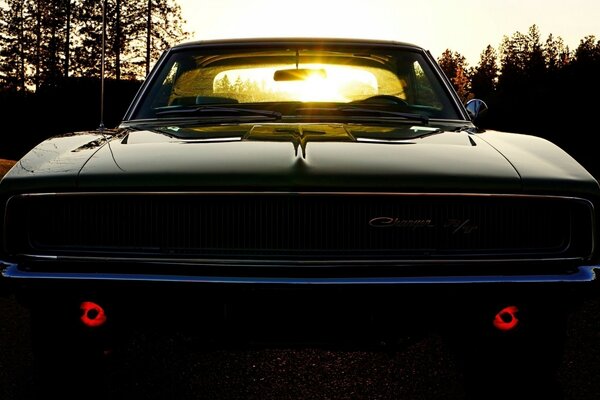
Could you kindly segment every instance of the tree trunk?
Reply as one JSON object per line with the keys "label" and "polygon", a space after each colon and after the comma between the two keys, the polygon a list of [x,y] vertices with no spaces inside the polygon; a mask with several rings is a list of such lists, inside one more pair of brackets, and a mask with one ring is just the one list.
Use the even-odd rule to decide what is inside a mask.
{"label": "tree trunk", "polygon": [[35,59],[35,88],[36,92],[39,89],[41,76],[41,65],[40,67],[41,59],[41,37],[42,33],[41,28],[41,1],[38,0],[36,3],[36,36]]}
{"label": "tree trunk", "polygon": [[118,82],[121,78],[121,59],[120,57],[122,49],[121,48],[122,39],[121,16],[121,0],[116,0],[116,9],[115,32],[115,42],[114,46],[115,56],[115,77]]}
{"label": "tree trunk", "polygon": [[66,0],[65,16],[66,20],[65,43],[65,52],[64,71],[64,75],[65,79],[69,77],[70,48],[70,44],[71,22],[71,0]]}
{"label": "tree trunk", "polygon": [[25,92],[26,88],[25,63],[26,63],[25,57],[24,42],[24,20],[23,5],[21,5],[19,10],[20,16],[19,32],[18,33],[19,43],[18,68],[18,75],[17,90],[22,90],[20,91]]}
{"label": "tree trunk", "polygon": [[147,13],[147,30],[146,53],[146,76],[148,76],[150,69],[151,47],[151,33],[152,25],[151,21],[152,17],[152,0],[148,0]]}

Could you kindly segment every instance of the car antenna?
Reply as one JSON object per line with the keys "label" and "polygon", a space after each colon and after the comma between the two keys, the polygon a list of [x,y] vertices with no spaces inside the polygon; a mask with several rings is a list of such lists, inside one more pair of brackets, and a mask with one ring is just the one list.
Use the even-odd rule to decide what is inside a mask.
{"label": "car antenna", "polygon": [[100,114],[100,123],[98,129],[100,131],[105,131],[104,118],[104,102],[105,80],[105,51],[106,29],[106,0],[102,0],[102,33],[101,66],[101,73]]}

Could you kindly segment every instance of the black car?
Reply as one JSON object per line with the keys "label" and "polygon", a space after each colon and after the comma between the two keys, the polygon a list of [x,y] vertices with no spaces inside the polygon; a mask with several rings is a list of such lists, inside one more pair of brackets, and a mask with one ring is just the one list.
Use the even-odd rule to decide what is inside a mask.
{"label": "black car", "polygon": [[0,182],[2,284],[11,287],[32,310],[34,348],[42,382],[59,390],[73,387],[72,377],[103,372],[109,351],[115,352],[132,327],[185,329],[212,346],[230,343],[329,343],[376,347],[400,345],[407,334],[436,331],[448,338],[464,366],[469,390],[478,398],[511,393],[498,380],[525,387],[522,393],[556,395],[550,378],[559,359],[566,320],[572,307],[594,290],[598,257],[595,207],[600,193],[598,182],[570,156],[550,142],[537,137],[477,129],[476,123],[487,107],[481,100],[471,100],[465,108],[431,55],[418,46],[394,42],[311,39],[249,39],[187,43],[167,50],[152,71],[117,129],[75,133],[49,139],[30,151]]}

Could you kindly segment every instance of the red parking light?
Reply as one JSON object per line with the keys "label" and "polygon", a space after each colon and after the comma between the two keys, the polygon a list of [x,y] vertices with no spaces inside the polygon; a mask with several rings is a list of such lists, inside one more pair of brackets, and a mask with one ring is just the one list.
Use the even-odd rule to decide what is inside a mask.
{"label": "red parking light", "polygon": [[493,324],[498,330],[504,331],[508,331],[512,330],[516,328],[520,320],[516,317],[516,313],[520,310],[515,306],[508,306],[503,309],[497,313],[494,319]]}
{"label": "red parking light", "polygon": [[106,315],[102,307],[95,303],[86,301],[81,303],[80,308],[82,311],[81,320],[83,324],[89,327],[98,327],[102,325],[106,322]]}

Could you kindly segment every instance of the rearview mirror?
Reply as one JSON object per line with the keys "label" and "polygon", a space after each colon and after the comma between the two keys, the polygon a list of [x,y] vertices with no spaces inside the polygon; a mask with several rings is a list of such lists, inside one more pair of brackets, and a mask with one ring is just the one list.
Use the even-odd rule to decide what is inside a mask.
{"label": "rearview mirror", "polygon": [[325,69],[287,69],[283,70],[276,70],[273,77],[274,81],[301,81],[306,80],[313,77],[326,78],[327,76]]}

